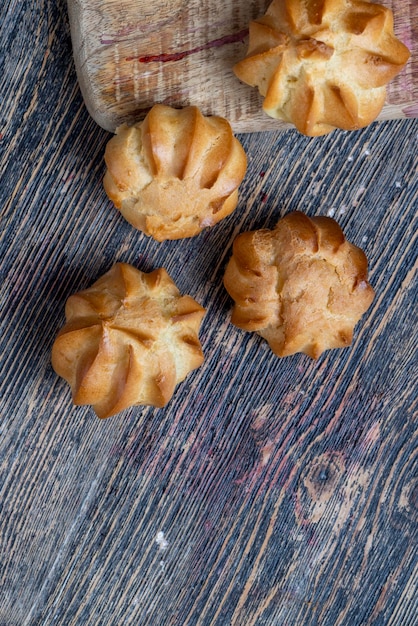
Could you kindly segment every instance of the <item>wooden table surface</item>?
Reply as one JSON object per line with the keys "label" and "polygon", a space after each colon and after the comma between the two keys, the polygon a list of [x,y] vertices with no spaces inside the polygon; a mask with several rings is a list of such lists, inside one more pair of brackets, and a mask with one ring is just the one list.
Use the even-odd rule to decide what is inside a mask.
{"label": "wooden table surface", "polygon": [[[111,626],[256,626],[417,625],[417,528],[418,506],[417,451],[417,289],[418,123],[416,119],[376,123],[361,131],[308,139],[292,131],[240,135],[250,160],[237,211],[211,230],[194,239],[158,244],[133,229],[110,205],[102,188],[104,148],[110,136],[91,119],[83,104],[74,70],[65,0],[3,0],[0,9],[0,276],[0,385],[0,626],[54,625]],[[163,265],[184,293],[189,293],[208,309],[200,332],[206,362],[180,385],[166,409],[135,408],[101,422],[88,407],[72,408],[69,387],[55,375],[50,364],[51,345],[64,320],[64,303],[69,295],[90,284],[119,260],[147,271]],[[317,362],[300,355],[278,360],[259,337],[238,330],[229,323],[231,302],[221,283],[235,234],[248,229],[273,226],[289,210],[337,217],[348,239],[365,249],[377,298],[357,327],[352,347],[325,353]]]}

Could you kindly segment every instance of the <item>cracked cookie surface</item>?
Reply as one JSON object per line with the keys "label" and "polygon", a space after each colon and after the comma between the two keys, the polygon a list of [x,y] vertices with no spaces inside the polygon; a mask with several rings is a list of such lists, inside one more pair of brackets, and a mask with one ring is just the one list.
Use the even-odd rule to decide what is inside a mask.
{"label": "cracked cookie surface", "polygon": [[164,268],[145,274],[127,263],[117,263],[90,287],[71,296],[67,301],[65,310],[66,323],[57,336],[52,349],[52,364],[56,373],[67,381],[71,387],[74,405],[91,405],[100,418],[108,417],[132,405],[152,405],[161,408],[170,400],[177,385],[193,370],[199,367],[204,359],[198,334],[205,310],[190,296],[182,295]]}
{"label": "cracked cookie surface", "polygon": [[309,217],[299,212],[293,212],[281,219],[274,230],[265,229],[242,233],[234,240],[232,256],[227,266],[224,278],[224,286],[235,302],[231,319],[233,324],[247,331],[254,331],[267,340],[274,353],[282,358],[301,351],[316,359],[327,349],[347,347],[352,341],[354,327],[368,308],[374,297],[374,291],[367,280],[368,263],[364,252],[346,240],[338,223],[330,217]]}
{"label": "cracked cookie surface", "polygon": [[215,116],[203,116],[197,107],[191,106],[179,109],[157,104],[151,110],[143,121],[131,126],[121,126],[106,146],[105,159],[107,170],[103,182],[106,193],[127,221],[136,228],[158,241],[196,236],[204,229],[213,226],[232,212],[238,204],[238,188],[244,177],[247,165],[246,154],[239,141],[234,137],[231,126],[226,119]]}
{"label": "cracked cookie surface", "polygon": [[309,136],[325,135],[336,128],[354,130],[366,126],[378,117],[385,103],[387,83],[399,73],[410,56],[408,48],[394,36],[392,11],[386,7],[364,0],[273,0],[265,15],[250,23],[249,45],[246,57],[234,66],[234,72],[240,80],[258,89],[264,98],[263,109],[270,117],[281,119],[292,124],[302,133]]}

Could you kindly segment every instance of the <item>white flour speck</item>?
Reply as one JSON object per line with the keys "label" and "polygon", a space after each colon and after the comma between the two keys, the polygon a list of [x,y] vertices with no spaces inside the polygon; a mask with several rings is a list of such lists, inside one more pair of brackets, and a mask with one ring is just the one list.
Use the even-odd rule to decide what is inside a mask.
{"label": "white flour speck", "polygon": [[402,186],[400,181],[396,181],[395,183],[395,187],[397,188],[401,188],[401,186]]}
{"label": "white flour speck", "polygon": [[157,535],[155,540],[161,550],[163,551],[167,549],[169,544],[164,535],[164,531],[158,531]]}
{"label": "white flour speck", "polygon": [[368,236],[366,235],[365,234],[362,238],[362,243],[366,243],[368,239]]}
{"label": "white flour speck", "polygon": [[349,155],[347,159],[350,163],[351,162],[355,159],[354,158],[351,154],[350,157]]}
{"label": "white flour speck", "polygon": [[364,149],[364,154],[365,156],[369,156],[371,154],[370,151],[371,150],[366,149],[365,151]]}
{"label": "white flour speck", "polygon": [[327,212],[327,216],[332,218],[333,216],[334,218],[335,212],[335,208],[331,207]]}

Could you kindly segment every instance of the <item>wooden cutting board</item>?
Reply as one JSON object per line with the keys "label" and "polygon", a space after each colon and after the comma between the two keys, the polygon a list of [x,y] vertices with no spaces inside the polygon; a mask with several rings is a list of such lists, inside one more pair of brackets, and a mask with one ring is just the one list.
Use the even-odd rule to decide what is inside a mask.
{"label": "wooden cutting board", "polygon": [[[68,5],[75,63],[80,85],[88,110],[97,123],[107,130],[113,131],[121,123],[142,119],[150,107],[157,102],[178,106],[196,105],[206,114],[216,114],[228,118],[236,132],[249,132],[287,127],[283,123],[270,119],[261,109],[262,100],[256,89],[240,83],[231,70],[234,63],[245,56],[248,43],[248,27],[250,20],[262,15],[266,10],[271,0],[158,0],[68,0]],[[411,58],[404,70],[389,85],[386,105],[378,119],[392,119],[418,116],[418,0],[386,0],[381,2],[393,10],[395,21],[395,34],[411,49]]]}

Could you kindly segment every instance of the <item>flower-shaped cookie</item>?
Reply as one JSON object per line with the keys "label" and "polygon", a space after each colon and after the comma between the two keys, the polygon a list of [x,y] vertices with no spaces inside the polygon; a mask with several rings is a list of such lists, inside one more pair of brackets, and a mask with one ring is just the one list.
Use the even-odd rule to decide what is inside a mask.
{"label": "flower-shaped cookie", "polygon": [[380,113],[386,99],[386,84],[402,69],[409,57],[409,51],[393,34],[393,13],[386,7],[363,0],[273,0],[265,15],[250,24],[250,36],[247,57],[233,67],[238,78],[252,86],[257,86],[264,99],[263,108],[268,115],[292,123],[301,133],[311,136],[323,135],[337,128],[352,130],[369,125]]}
{"label": "flower-shaped cookie", "polygon": [[224,283],[226,289],[235,302],[231,320],[233,324],[245,330],[258,332],[267,341],[275,354],[281,357],[302,352],[317,359],[325,349],[347,347],[352,341],[354,327],[374,299],[374,291],[367,281],[367,260],[362,250],[348,242],[336,221],[327,217],[309,217],[296,211],[281,219],[274,230],[260,230],[241,234],[234,240],[233,253],[225,272]]}
{"label": "flower-shaped cookie", "polygon": [[71,386],[74,405],[92,405],[97,415],[102,418],[108,417],[132,405],[151,405],[162,407],[170,400],[177,384],[185,378],[189,372],[199,367],[204,359],[198,336],[199,329],[205,310],[190,296],[182,296],[174,283],[164,269],[158,269],[150,273],[144,273],[127,264],[118,263],[89,288],[71,296],[66,302],[66,323],[57,336],[52,349],[52,364],[57,374],[64,378]]}
{"label": "flower-shaped cookie", "polygon": [[246,155],[240,143],[234,136],[229,122],[223,118],[214,116],[204,117],[196,106],[177,109],[158,104],[151,109],[144,121],[130,127],[124,126],[117,129],[116,134],[107,144],[105,155],[107,170],[104,179],[105,192],[129,223],[158,241],[196,236],[205,228],[212,226],[231,213],[238,203],[238,188],[245,175],[247,163]]}

